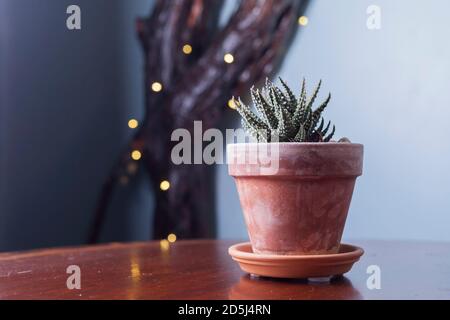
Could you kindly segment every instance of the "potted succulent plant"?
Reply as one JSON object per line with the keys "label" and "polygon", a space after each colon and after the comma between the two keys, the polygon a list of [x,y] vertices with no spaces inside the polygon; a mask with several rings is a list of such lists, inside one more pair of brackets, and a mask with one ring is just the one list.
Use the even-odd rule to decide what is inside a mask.
{"label": "potted succulent plant", "polygon": [[[335,130],[329,121],[326,125],[322,114],[330,101],[331,95],[314,110],[313,105],[320,89],[321,82],[317,85],[310,98],[307,98],[305,80],[298,99],[286,83],[281,79],[282,87],[278,87],[268,81],[262,90],[251,88],[251,95],[256,113],[239,99],[236,103],[238,111],[242,117],[242,127],[256,139],[258,143],[245,143],[229,144],[227,148],[229,172],[235,179],[253,251],[258,254],[298,255],[334,254],[338,252],[356,178],[362,174],[363,154],[363,145],[351,143],[346,137],[336,142],[332,140]],[[261,169],[264,165],[258,162],[248,162],[261,146],[277,146],[277,170],[268,172]]]}

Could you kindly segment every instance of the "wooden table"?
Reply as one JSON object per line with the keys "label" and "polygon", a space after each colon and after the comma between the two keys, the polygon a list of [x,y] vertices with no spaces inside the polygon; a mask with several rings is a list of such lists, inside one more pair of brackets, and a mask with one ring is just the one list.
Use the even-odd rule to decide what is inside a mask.
{"label": "wooden table", "polygon": [[[309,284],[304,281],[294,281],[253,278],[241,271],[237,265],[227,254],[227,247],[236,242],[226,241],[178,241],[167,250],[161,247],[159,242],[124,244],[113,244],[89,247],[53,249],[21,253],[10,253],[0,254],[0,299],[7,299],[450,299],[450,244],[417,242],[352,241],[366,250],[364,256],[345,277],[336,279],[329,284]],[[81,290],[68,290],[65,281],[70,275],[65,272],[69,265],[79,265],[81,272]],[[367,269],[369,265],[378,265],[381,270],[381,290],[369,290],[365,284],[368,278]]]}

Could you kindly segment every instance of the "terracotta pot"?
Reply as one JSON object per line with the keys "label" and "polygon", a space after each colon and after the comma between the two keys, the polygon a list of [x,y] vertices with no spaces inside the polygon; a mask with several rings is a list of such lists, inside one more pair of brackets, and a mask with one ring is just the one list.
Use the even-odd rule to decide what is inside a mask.
{"label": "terracotta pot", "polygon": [[[253,251],[260,254],[293,255],[316,254],[330,254],[338,252],[347,215],[351,200],[356,178],[362,174],[363,160],[363,145],[348,143],[281,143],[277,144],[230,144],[227,149],[229,172],[235,179]],[[272,148],[268,156],[265,148]]]}

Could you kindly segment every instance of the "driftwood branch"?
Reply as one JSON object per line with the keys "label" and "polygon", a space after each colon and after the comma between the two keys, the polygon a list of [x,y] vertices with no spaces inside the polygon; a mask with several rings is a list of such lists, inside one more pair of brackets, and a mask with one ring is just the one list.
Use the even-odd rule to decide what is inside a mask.
{"label": "driftwood branch", "polygon": [[[169,232],[176,232],[180,238],[211,237],[215,235],[214,177],[213,168],[204,166],[173,165],[170,158],[172,144],[170,138],[172,131],[177,128],[192,130],[193,121],[203,121],[203,130],[219,125],[227,110],[225,106],[232,95],[240,95],[247,91],[251,85],[274,73],[282,60],[289,45],[298,28],[296,19],[305,12],[308,0],[241,0],[236,10],[225,27],[220,31],[218,22],[223,0],[158,0],[149,18],[138,19],[137,30],[143,48],[145,65],[146,112],[140,128],[117,162],[101,193],[90,238],[91,243],[97,240],[104,217],[114,186],[121,175],[126,174],[131,151],[137,149],[144,154],[141,162],[148,171],[155,194],[156,203],[153,233],[155,238],[165,237]],[[168,192],[159,191],[159,182],[168,179],[172,184]],[[151,91],[151,84],[159,81],[164,89],[158,93]],[[182,46],[189,43],[193,49],[192,55],[183,55]],[[234,55],[234,63],[228,64],[223,61],[226,53]]]}

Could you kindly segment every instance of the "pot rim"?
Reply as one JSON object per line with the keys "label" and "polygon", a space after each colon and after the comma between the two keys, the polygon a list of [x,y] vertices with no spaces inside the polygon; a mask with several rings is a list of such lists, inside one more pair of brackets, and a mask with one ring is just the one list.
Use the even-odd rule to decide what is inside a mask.
{"label": "pot rim", "polygon": [[337,146],[335,145],[344,146],[364,146],[364,145],[360,143],[338,142],[269,142],[271,143],[265,142],[260,142],[262,143],[256,142],[252,142],[248,143],[229,143],[228,146],[253,146],[264,145],[277,144],[283,146],[289,145],[308,146]]}
{"label": "pot rim", "polygon": [[227,145],[227,161],[230,175],[235,177],[242,176],[285,176],[308,177],[356,177],[362,175],[364,145],[357,143],[331,142],[285,142],[281,143],[236,143]]}

